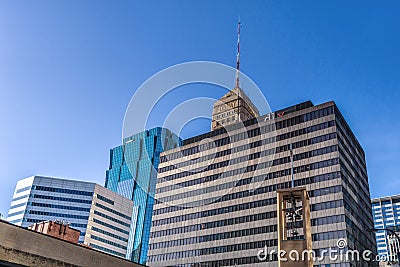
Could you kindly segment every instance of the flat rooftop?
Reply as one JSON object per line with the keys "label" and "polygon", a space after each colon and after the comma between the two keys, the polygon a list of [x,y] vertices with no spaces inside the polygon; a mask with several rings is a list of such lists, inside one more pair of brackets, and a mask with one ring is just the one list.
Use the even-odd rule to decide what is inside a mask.
{"label": "flat rooftop", "polygon": [[100,267],[138,267],[143,265],[137,264],[122,258],[118,257],[84,246],[66,241],[50,236],[24,228],[11,224],[4,220],[0,220],[0,267],[5,266],[12,266],[14,267],[25,266],[62,267],[71,266]]}

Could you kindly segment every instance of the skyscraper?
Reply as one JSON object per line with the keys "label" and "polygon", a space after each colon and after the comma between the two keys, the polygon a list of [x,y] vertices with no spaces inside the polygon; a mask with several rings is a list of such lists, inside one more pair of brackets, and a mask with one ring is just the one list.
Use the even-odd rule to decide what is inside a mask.
{"label": "skyscraper", "polygon": [[128,137],[123,139],[123,144],[110,150],[110,166],[106,173],[106,179],[105,186],[109,189],[133,200],[134,205],[132,218],[127,257],[133,261],[142,264],[146,263],[149,238],[150,234],[151,221],[154,202],[155,187],[160,153],[180,146],[181,142],[180,138],[169,130],[158,127]]}
{"label": "skyscraper", "polygon": [[241,24],[240,19],[237,26],[237,49],[236,68],[235,87],[214,103],[213,108],[211,128],[212,131],[231,125],[236,123],[245,121],[259,116],[259,112],[257,108],[249,98],[240,87],[239,83],[240,77],[240,40]]}
{"label": "skyscraper", "polygon": [[133,201],[94,183],[56,178],[36,176],[33,176],[28,178],[18,181],[9,211],[7,220],[12,223],[23,227],[27,227],[35,223],[50,220],[59,220],[68,223],[71,227],[81,231],[79,242],[101,251],[121,257],[125,258],[127,249],[130,224],[133,208]]}
{"label": "skyscraper", "polygon": [[[162,153],[157,182],[151,234],[148,266],[277,266],[276,257],[270,257],[268,264],[258,257],[260,250],[277,250],[276,189],[291,188],[290,146],[293,148],[295,186],[306,186],[310,199],[313,248],[317,256],[321,256],[324,250],[337,247],[337,241],[342,238],[349,249],[376,251],[374,235],[363,230],[373,225],[367,172],[364,151],[333,101],[315,106],[309,101],[273,113],[227,126],[183,141],[183,146]],[[348,267],[353,266],[375,266],[376,263],[349,261],[333,261],[326,256],[320,261],[314,262],[314,266]]]}
{"label": "skyscraper", "polygon": [[220,100],[216,101],[213,107],[213,111],[212,120],[211,130],[215,130],[221,128],[234,124],[240,121],[245,121],[259,116],[259,111],[239,86],[235,88],[223,96]]}
{"label": "skyscraper", "polygon": [[[384,197],[372,199],[372,208],[374,224],[374,228],[378,229],[385,228],[390,228],[395,231],[400,233],[400,195],[396,195],[392,196]],[[378,252],[380,256],[384,259],[395,259],[400,251],[400,245],[395,237],[391,234],[385,231],[377,231],[376,234],[376,239]]]}

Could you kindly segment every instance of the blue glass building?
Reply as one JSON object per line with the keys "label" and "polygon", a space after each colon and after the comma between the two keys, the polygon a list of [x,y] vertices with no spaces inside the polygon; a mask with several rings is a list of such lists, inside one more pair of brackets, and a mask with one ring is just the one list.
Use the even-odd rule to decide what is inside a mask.
{"label": "blue glass building", "polygon": [[[372,199],[372,209],[374,224],[374,228],[380,229],[381,228],[391,228],[397,232],[400,228],[400,195],[392,196]],[[399,251],[399,245],[396,239],[388,233],[384,231],[376,231],[376,237],[378,253],[383,259],[394,259]]]}
{"label": "blue glass building", "polygon": [[155,189],[160,153],[177,147],[181,145],[181,139],[176,135],[167,129],[157,127],[123,139],[123,144],[110,150],[110,163],[109,170],[106,171],[106,178],[105,187],[120,194],[125,197],[133,200],[134,204],[127,254],[126,258],[138,263],[145,264],[147,259],[147,255],[154,201]]}

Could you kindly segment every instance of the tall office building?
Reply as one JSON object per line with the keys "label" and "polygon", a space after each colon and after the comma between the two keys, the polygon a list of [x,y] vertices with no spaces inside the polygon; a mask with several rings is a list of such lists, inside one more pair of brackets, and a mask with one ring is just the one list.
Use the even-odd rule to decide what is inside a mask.
{"label": "tall office building", "polygon": [[37,176],[33,176],[28,178],[18,181],[9,211],[7,220],[12,223],[23,227],[27,227],[35,223],[51,220],[59,220],[68,223],[71,227],[81,231],[79,242],[101,251],[125,258],[127,250],[130,225],[133,209],[133,201],[94,183],[72,180]]}
{"label": "tall office building", "polygon": [[121,145],[110,150],[110,166],[106,173],[106,178],[105,187],[122,195],[127,198],[132,199],[134,204],[127,258],[135,262],[143,264],[146,263],[154,199],[156,179],[160,153],[166,150],[173,149],[180,146],[181,142],[180,138],[167,129],[158,127],[124,138],[122,146]]}
{"label": "tall office building", "polygon": [[[374,228],[378,229],[383,228],[388,228],[394,230],[400,234],[400,195],[395,195],[386,197],[372,199],[372,208],[374,224]],[[378,252],[380,256],[384,259],[395,259],[397,255],[400,251],[400,245],[396,237],[389,233],[385,231],[377,231],[376,234],[376,239]]]}
{"label": "tall office building", "polygon": [[226,127],[230,125],[248,120],[259,116],[259,112],[257,108],[249,98],[239,86],[240,72],[240,40],[241,24],[240,19],[237,26],[237,33],[238,37],[237,42],[236,73],[235,80],[235,87],[214,103],[213,108],[211,127],[212,131]]}
{"label": "tall office building", "polygon": [[[261,250],[277,250],[277,202],[276,189],[291,188],[291,146],[293,150],[295,186],[306,186],[310,199],[312,238],[312,246],[318,257],[324,249],[337,247],[337,239],[344,239],[348,249],[376,250],[374,235],[363,230],[373,226],[369,188],[364,151],[333,101],[315,106],[309,101],[270,114],[215,130],[183,141],[183,146],[162,153],[157,182],[149,251],[148,266],[277,266],[276,257],[271,257],[267,263],[257,256]],[[314,266],[328,267],[375,266],[375,263],[351,261],[331,261],[327,256],[322,260],[314,262]]]}

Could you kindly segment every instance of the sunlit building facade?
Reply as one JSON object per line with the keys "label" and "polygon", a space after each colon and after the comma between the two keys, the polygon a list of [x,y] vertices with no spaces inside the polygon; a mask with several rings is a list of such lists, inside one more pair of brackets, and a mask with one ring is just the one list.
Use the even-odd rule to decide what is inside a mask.
{"label": "sunlit building facade", "polygon": [[127,253],[127,258],[135,262],[143,264],[146,263],[154,199],[155,189],[160,153],[180,146],[181,142],[180,138],[169,130],[158,127],[128,137],[123,140],[123,144],[110,150],[110,166],[106,173],[106,178],[105,187],[127,198],[132,199],[134,204],[128,248]]}
{"label": "sunlit building facade", "polygon": [[[211,266],[278,266],[276,255],[264,259],[259,257],[259,252],[277,250],[276,189],[291,188],[291,146],[293,149],[294,186],[306,186],[310,199],[311,219],[313,248],[318,258],[329,248],[337,249],[339,239],[344,240],[347,249],[369,250],[376,251],[374,235],[364,229],[373,226],[369,187],[364,151],[333,101],[315,106],[309,101],[294,106],[226,127],[216,127],[214,131],[184,140],[182,146],[162,153],[156,188],[156,202],[154,206],[148,262],[148,266],[173,266],[188,267]],[[314,263],[314,266],[329,267],[376,266],[376,263],[351,260],[347,261],[333,261],[327,256]]]}

